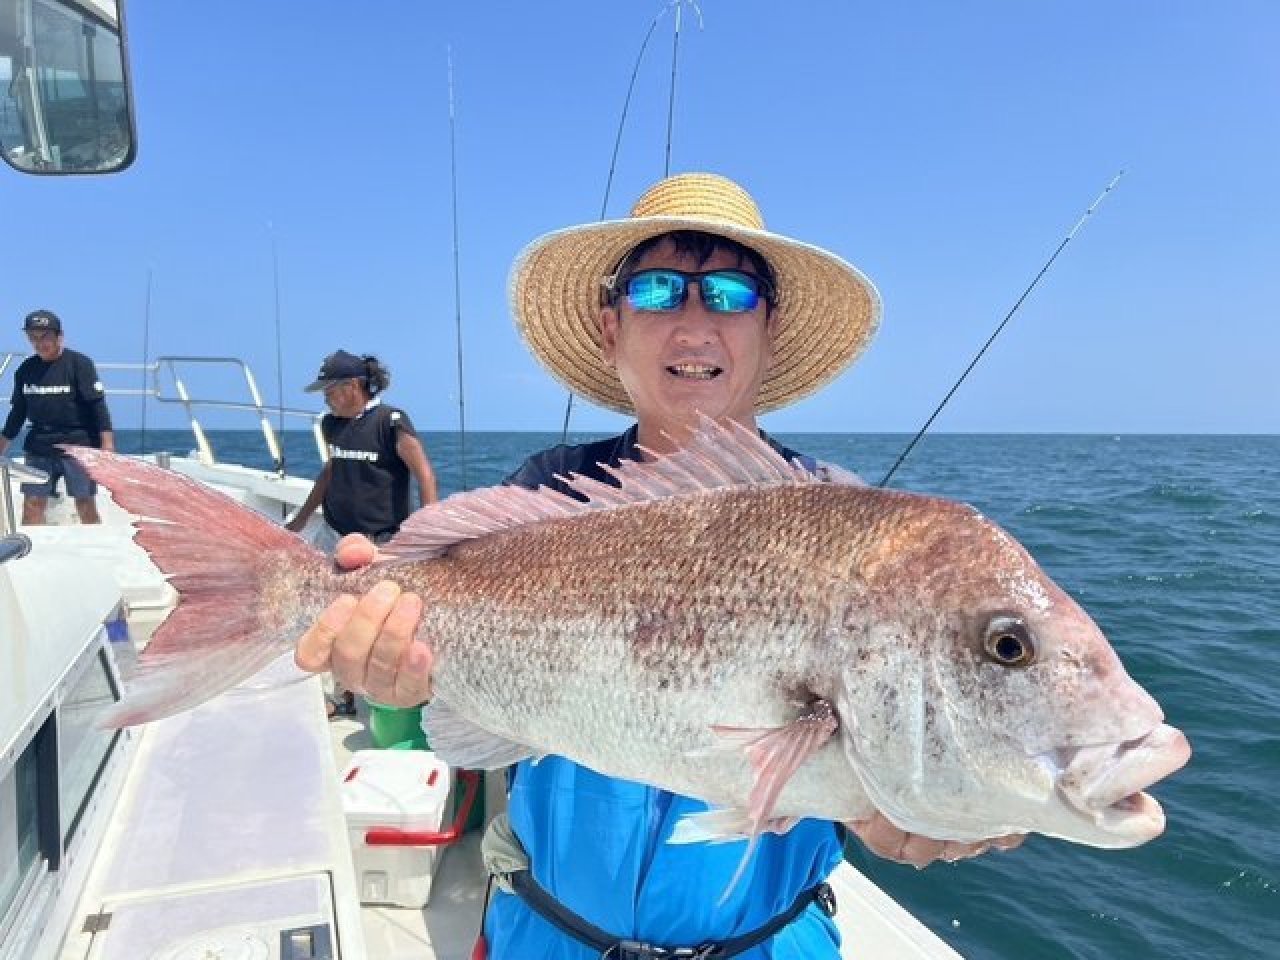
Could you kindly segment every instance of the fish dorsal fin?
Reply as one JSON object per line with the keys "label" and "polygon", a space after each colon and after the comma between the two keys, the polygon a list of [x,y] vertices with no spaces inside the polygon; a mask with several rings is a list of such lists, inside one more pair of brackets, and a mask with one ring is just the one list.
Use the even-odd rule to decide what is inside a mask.
{"label": "fish dorsal fin", "polygon": [[722,489],[814,483],[820,480],[801,464],[788,462],[755,432],[735,422],[721,424],[702,414],[687,443],[673,453],[657,455],[645,450],[653,459],[645,461],[625,461],[617,466],[599,465],[619,482],[617,486],[575,473],[559,477],[567,486],[589,499],[585,503],[546,486],[533,490],[516,486],[502,486],[455,494],[438,503],[425,506],[408,518],[397,535],[380,550],[384,556],[405,561],[437,557],[452,545],[547,520],[578,516],[600,510],[615,509]]}
{"label": "fish dorsal fin", "polygon": [[580,515],[595,509],[593,504],[583,503],[552,489],[544,487],[533,490],[516,486],[501,486],[454,494],[442,501],[421,508],[409,517],[395,536],[378,550],[381,556],[399,560],[416,560],[436,557],[455,544],[546,520]]}

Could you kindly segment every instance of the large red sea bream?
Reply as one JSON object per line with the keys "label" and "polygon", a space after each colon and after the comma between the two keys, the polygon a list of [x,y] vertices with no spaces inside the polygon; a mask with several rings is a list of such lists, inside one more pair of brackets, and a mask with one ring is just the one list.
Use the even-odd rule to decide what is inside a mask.
{"label": "large red sea bream", "polygon": [[1164,813],[1144,789],[1184,765],[1190,747],[1150,696],[1130,678],[1099,628],[1011,536],[967,506],[937,498],[818,480],[742,429],[705,422],[681,453],[618,468],[619,488],[580,478],[573,482],[589,504],[551,491],[501,487],[460,494],[415,513],[388,549],[392,557],[356,574],[335,574],[329,560],[295,536],[187,478],[134,460],[83,448],[71,451],[125,508],[143,517],[137,538],[182,597],[143,655],[134,684],[111,718],[117,724],[141,723],[194,706],[252,674],[286,650],[338,592],[363,592],[378,579],[391,578],[426,600],[420,637],[435,649],[434,698],[426,716],[431,742],[445,760],[461,767],[496,767],[530,755],[562,754],[596,770],[706,799],[718,810],[684,826],[679,839],[754,835],[807,816],[852,821],[879,810],[902,829],[937,839],[968,841],[1033,831],[1099,847],[1132,847],[1162,833]]}

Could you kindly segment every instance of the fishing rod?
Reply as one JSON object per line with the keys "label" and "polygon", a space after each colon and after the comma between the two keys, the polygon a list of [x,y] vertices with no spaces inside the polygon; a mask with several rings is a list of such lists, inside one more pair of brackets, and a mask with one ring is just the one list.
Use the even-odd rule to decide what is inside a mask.
{"label": "fishing rod", "polygon": [[148,266],[144,314],[142,355],[141,386],[141,421],[140,425],[139,454],[145,455],[146,451],[148,384],[147,380],[149,359],[149,329],[151,314],[153,275],[153,268]]}
{"label": "fishing rod", "polygon": [[[652,21],[641,44],[634,63],[619,121],[599,216],[600,221],[605,220],[623,133],[638,73],[649,43],[661,19],[674,7],[676,11],[672,60],[671,85],[668,105],[667,134],[665,153],[664,176],[670,176],[670,160],[673,131],[674,106],[682,7],[687,3],[693,6],[702,27],[702,13],[695,0],[666,0],[662,8]],[[574,395],[569,391],[562,427],[561,444],[566,443],[568,430],[574,402]]]}
{"label": "fishing rod", "polygon": [[456,360],[459,426],[459,458],[461,466],[461,486],[464,491],[469,488],[467,470],[462,325],[457,188],[456,133],[452,50],[450,45],[447,49],[451,177],[453,259],[454,265]]}
{"label": "fishing rod", "polygon": [[[286,470],[283,391],[283,358],[281,320],[279,269],[277,246],[273,223],[268,221],[271,248],[273,275],[274,319],[276,356],[278,431],[280,440],[276,459],[276,470],[279,477],[284,478]],[[282,514],[287,508],[281,503]]]}
{"label": "fishing rod", "polygon": [[1063,250],[1116,185],[1124,174],[1122,169],[1091,204],[1064,238],[977,353],[885,475],[876,486],[884,489],[897,470],[998,336],[1047,272]]}
{"label": "fishing rod", "polygon": [[670,177],[670,164],[673,133],[674,110],[677,81],[677,66],[683,7],[683,3],[677,2],[675,6],[675,23],[673,33],[673,42],[671,68],[671,77],[669,89],[666,144],[664,164],[664,178]]}

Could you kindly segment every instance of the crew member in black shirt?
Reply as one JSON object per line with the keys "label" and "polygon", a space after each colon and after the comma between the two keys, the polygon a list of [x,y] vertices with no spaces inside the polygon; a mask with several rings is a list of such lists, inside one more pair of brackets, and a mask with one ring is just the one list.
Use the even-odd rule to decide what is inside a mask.
{"label": "crew member in black shirt", "polygon": [[[381,402],[381,392],[390,385],[389,373],[374,356],[359,357],[340,349],[323,360],[317,379],[304,389],[309,392],[322,391],[331,412],[320,423],[329,456],[304,504],[285,526],[300,533],[317,506],[322,505],[326,528],[313,541],[330,550],[341,536],[358,531],[379,544],[390,539],[410,513],[410,473],[417,481],[422,505],[437,500],[437,488],[434,472],[406,412]],[[329,707],[330,716],[355,716],[354,693],[336,686]]]}
{"label": "crew member in black shirt", "polygon": [[28,419],[31,425],[24,442],[25,464],[49,474],[47,482],[23,484],[23,525],[44,524],[48,498],[54,494],[59,478],[63,478],[67,495],[73,498],[81,523],[101,523],[95,500],[96,484],[79,463],[63,456],[56,444],[66,443],[114,450],[113,430],[103,387],[90,357],[64,347],[62,322],[53,312],[41,309],[27,315],[22,326],[36,354],[26,359],[15,371],[11,408],[0,435],[0,454],[4,453]]}
{"label": "crew member in black shirt", "polygon": [[438,499],[435,475],[406,412],[381,402],[381,394],[391,382],[388,370],[373,356],[358,357],[340,349],[324,359],[317,379],[305,388],[309,392],[322,391],[332,413],[324,416],[321,426],[329,456],[304,504],[286,526],[296,532],[301,531],[316,507],[322,505],[326,525],[339,536],[356,531],[380,543],[390,539],[410,513],[410,474],[417,481],[422,505]]}

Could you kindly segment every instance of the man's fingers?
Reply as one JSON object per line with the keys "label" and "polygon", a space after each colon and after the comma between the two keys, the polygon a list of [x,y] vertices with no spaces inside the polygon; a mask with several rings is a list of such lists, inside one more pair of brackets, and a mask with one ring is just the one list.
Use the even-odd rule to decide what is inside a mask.
{"label": "man's fingers", "polygon": [[433,662],[432,650],[424,644],[415,642],[410,644],[403,657],[397,674],[393,696],[396,703],[407,705],[422,703],[429,699],[431,695],[430,673]]}
{"label": "man's fingers", "polygon": [[380,702],[395,706],[411,706],[421,702],[401,703],[396,695],[397,675],[404,656],[412,644],[422,614],[422,601],[417,595],[403,593],[398,596],[380,627],[369,655],[366,670],[366,692]]}
{"label": "man's fingers", "polygon": [[346,625],[338,634],[333,644],[331,659],[332,669],[341,684],[358,692],[365,692],[368,660],[383,625],[401,593],[400,587],[391,580],[379,582],[359,599]]}
{"label": "man's fingers", "polygon": [[357,597],[343,594],[331,603],[307,632],[300,638],[295,649],[295,662],[298,667],[309,672],[320,672],[330,669],[333,646],[338,634],[346,625],[357,605]]}
{"label": "man's fingers", "polygon": [[969,843],[956,841],[941,841],[903,831],[877,811],[865,820],[851,822],[847,825],[871,852],[880,857],[920,868],[938,860],[952,862],[984,854],[992,849],[1007,850],[1017,847],[1025,840],[1025,835],[1017,834]]}
{"label": "man's fingers", "polygon": [[336,546],[334,556],[336,564],[343,569],[350,570],[368,566],[377,558],[377,550],[373,542],[363,535],[359,534],[349,534],[340,539]]}
{"label": "man's fingers", "polygon": [[991,844],[988,840],[974,843],[948,842],[944,844],[940,859],[949,862],[955,862],[987,853],[991,848]]}
{"label": "man's fingers", "polygon": [[994,838],[990,841],[990,846],[994,849],[1002,851],[1006,851],[1014,849],[1021,845],[1026,839],[1026,834],[1013,834],[1002,837]]}
{"label": "man's fingers", "polygon": [[897,859],[901,862],[908,863],[919,868],[944,857],[947,846],[945,842],[914,834],[907,834],[905,839],[900,848]]}

